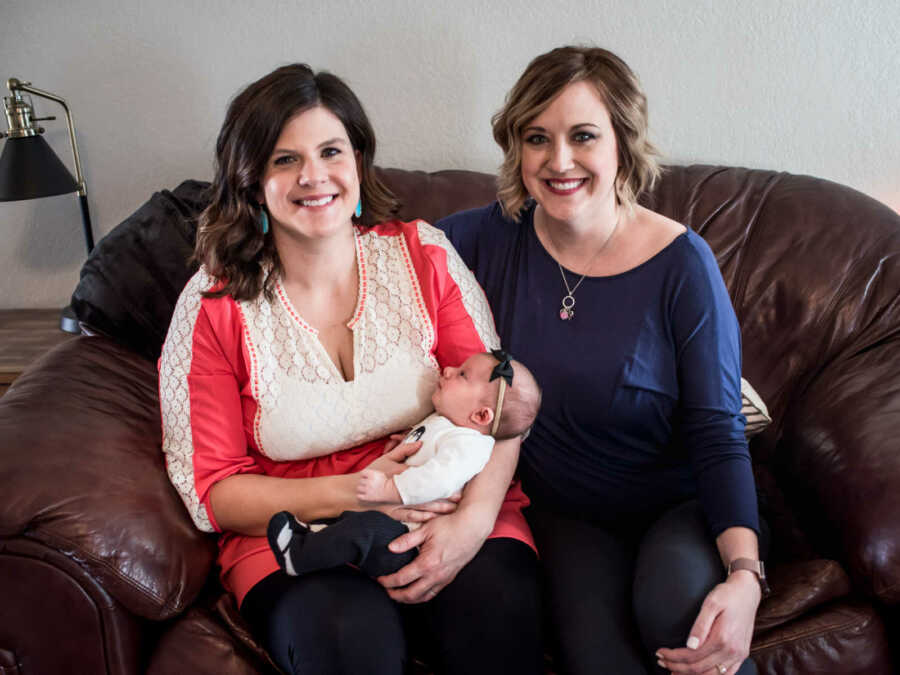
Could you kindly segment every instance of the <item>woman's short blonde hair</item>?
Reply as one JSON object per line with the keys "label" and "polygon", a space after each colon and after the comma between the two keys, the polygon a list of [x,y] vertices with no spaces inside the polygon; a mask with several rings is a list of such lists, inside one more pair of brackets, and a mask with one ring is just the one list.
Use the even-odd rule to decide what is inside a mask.
{"label": "woman's short blonde hair", "polygon": [[631,210],[643,191],[652,188],[661,171],[657,159],[658,153],[648,139],[647,102],[639,81],[627,64],[612,52],[601,48],[568,46],[558,48],[537,57],[531,62],[507,96],[504,107],[492,117],[493,136],[504,152],[504,159],[498,175],[498,197],[506,214],[517,220],[529,196],[521,178],[522,130],[536,117],[547,108],[555,97],[569,84],[587,80],[595,86],[609,113],[617,142],[619,171],[616,180],[616,191],[619,202]]}

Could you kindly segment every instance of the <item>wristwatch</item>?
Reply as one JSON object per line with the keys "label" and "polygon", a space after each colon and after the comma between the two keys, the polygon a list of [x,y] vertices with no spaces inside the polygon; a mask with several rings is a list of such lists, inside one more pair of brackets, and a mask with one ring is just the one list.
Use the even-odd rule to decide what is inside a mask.
{"label": "wristwatch", "polygon": [[766,578],[765,569],[763,561],[746,558],[737,558],[729,563],[727,573],[730,576],[734,571],[741,570],[746,570],[752,572],[757,576],[763,596],[769,595],[771,591]]}

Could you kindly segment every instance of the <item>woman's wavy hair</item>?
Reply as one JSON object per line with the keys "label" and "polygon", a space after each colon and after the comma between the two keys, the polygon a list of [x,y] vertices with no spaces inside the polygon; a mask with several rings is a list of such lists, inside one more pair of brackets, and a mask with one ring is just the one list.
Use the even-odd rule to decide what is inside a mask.
{"label": "woman's wavy hair", "polygon": [[363,210],[360,218],[353,218],[355,225],[369,226],[387,219],[399,209],[399,203],[374,172],[375,134],[360,102],[348,86],[336,76],[326,72],[315,73],[308,65],[298,63],[281,67],[249,85],[230,102],[216,145],[215,177],[210,188],[211,202],[200,216],[194,256],[220,283],[205,294],[211,298],[230,294],[237,300],[254,300],[262,291],[271,299],[275,281],[281,274],[282,268],[272,236],[262,234],[260,223],[262,206],[257,201],[260,188],[260,180],[283,127],[295,115],[316,106],[324,106],[342,122],[354,150],[359,153],[360,187]]}
{"label": "woman's wavy hair", "polygon": [[492,117],[493,136],[504,152],[504,159],[498,175],[498,197],[507,216],[518,220],[529,196],[521,178],[522,130],[536,117],[547,108],[555,97],[569,84],[585,81],[594,84],[609,113],[617,142],[619,170],[616,180],[617,201],[631,210],[644,190],[651,189],[661,172],[657,159],[658,153],[648,139],[647,101],[636,76],[624,61],[608,50],[591,47],[566,46],[554,49],[533,59],[507,96],[503,108]]}

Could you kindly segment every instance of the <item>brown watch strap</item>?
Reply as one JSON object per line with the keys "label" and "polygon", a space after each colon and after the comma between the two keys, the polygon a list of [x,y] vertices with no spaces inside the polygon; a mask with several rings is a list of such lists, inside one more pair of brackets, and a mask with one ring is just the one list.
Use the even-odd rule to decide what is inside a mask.
{"label": "brown watch strap", "polygon": [[737,570],[744,570],[752,572],[757,576],[763,595],[766,596],[771,592],[766,578],[764,562],[760,560],[756,560],[748,558],[737,558],[729,563],[728,568],[728,575]]}

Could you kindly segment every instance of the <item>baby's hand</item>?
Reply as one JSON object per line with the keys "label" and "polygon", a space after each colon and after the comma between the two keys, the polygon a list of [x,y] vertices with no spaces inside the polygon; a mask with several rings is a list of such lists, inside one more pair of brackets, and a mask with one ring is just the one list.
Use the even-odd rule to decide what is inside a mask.
{"label": "baby's hand", "polygon": [[381,472],[373,469],[365,469],[360,474],[356,489],[357,499],[362,502],[389,503],[402,503],[402,500],[392,478]]}

